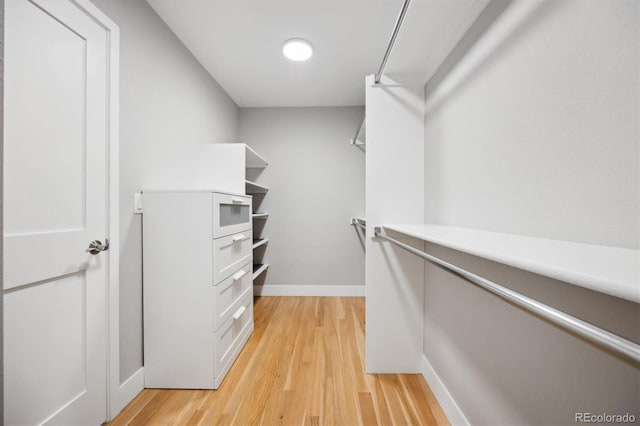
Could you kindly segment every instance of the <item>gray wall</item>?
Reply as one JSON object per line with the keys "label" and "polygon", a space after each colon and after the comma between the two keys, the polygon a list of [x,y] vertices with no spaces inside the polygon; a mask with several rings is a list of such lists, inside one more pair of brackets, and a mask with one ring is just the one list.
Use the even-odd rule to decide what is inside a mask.
{"label": "gray wall", "polygon": [[120,193],[120,376],[123,381],[142,366],[142,269],[141,216],[133,216],[133,193],[149,187],[174,187],[188,185],[193,173],[191,156],[197,151],[197,145],[204,143],[237,141],[238,108],[226,93],[211,77],[144,0],[93,0],[95,4],[119,26],[121,31],[120,60]]}
{"label": "gray wall", "polygon": [[364,251],[357,233],[349,224],[351,216],[364,216],[364,152],[349,144],[363,113],[363,107],[328,107],[324,108],[240,108],[240,140],[253,148],[269,161],[269,166],[255,179],[270,188],[258,209],[271,213],[262,233],[271,239],[264,253],[264,260],[271,265],[265,278],[264,285],[364,285]]}
{"label": "gray wall", "polygon": [[638,1],[625,0],[548,1],[514,2],[438,86],[427,87],[425,145],[426,221],[504,232],[638,249],[640,189],[638,161],[639,149]]}
{"label": "gray wall", "polygon": [[[501,2],[497,16],[482,16],[477,25],[489,23],[474,41],[467,38],[449,63],[426,89],[425,140],[425,222],[638,249],[639,222],[639,3],[635,1],[562,1]],[[513,424],[574,424],[574,412],[621,414],[631,412],[639,419],[640,381],[639,367],[616,357],[434,267],[425,266],[424,353],[472,424],[500,425]],[[428,244],[427,250],[459,265],[631,339],[640,340],[640,307],[633,303]]]}
{"label": "gray wall", "polygon": [[[4,99],[3,101],[4,87],[4,0],[0,0],[0,229],[3,229],[3,171],[3,137]],[[4,424],[4,369],[3,344],[4,340],[3,329],[3,292],[0,291],[0,425]],[[0,245],[0,288],[3,288],[3,245]]]}

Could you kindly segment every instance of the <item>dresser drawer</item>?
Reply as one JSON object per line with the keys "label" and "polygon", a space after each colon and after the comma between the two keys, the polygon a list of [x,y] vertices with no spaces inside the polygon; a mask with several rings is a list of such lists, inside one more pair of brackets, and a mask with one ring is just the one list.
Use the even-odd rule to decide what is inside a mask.
{"label": "dresser drawer", "polygon": [[222,237],[252,228],[252,198],[247,196],[213,193],[213,238]]}
{"label": "dresser drawer", "polygon": [[214,287],[214,331],[219,329],[224,322],[234,313],[234,306],[237,310],[237,303],[248,291],[252,293],[252,263],[247,263],[246,265]]}
{"label": "dresser drawer", "polygon": [[251,261],[252,255],[252,234],[251,229],[242,232],[213,240],[213,265],[214,269],[213,274],[214,280],[213,284],[217,284],[237,271],[243,265]]}
{"label": "dresser drawer", "polygon": [[239,346],[242,346],[252,329],[253,325],[253,302],[252,291],[248,295],[243,298],[239,304],[235,305],[232,314],[214,334],[215,346],[215,368],[216,376],[219,376],[221,372],[226,371],[239,352]]}

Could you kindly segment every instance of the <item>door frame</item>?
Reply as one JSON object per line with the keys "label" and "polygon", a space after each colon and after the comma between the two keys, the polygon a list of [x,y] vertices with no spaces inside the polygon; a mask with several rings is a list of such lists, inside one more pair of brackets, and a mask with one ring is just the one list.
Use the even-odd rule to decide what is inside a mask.
{"label": "door frame", "polygon": [[107,379],[107,398],[105,402],[105,420],[112,420],[130,401],[135,395],[130,395],[131,392],[124,392],[120,382],[119,335],[119,180],[119,70],[120,39],[119,27],[92,3],[88,0],[69,0],[85,13],[105,30],[107,37],[108,66],[107,71],[107,109],[108,113],[107,122],[107,150],[106,154],[107,168],[107,235],[110,241],[110,248],[106,259],[107,267],[106,299],[107,327],[106,333],[107,363],[105,367]]}

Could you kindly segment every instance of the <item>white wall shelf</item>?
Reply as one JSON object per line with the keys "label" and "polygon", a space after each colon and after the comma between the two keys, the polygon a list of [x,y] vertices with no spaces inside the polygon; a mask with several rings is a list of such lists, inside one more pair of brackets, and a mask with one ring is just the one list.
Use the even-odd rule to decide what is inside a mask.
{"label": "white wall shelf", "polygon": [[269,266],[269,264],[254,264],[253,267],[253,274],[252,279],[254,280],[267,270]]}
{"label": "white wall shelf", "polygon": [[258,238],[253,240],[253,244],[252,249],[256,250],[255,249],[268,243],[268,238]]}
{"label": "white wall shelf", "polygon": [[246,194],[263,194],[267,193],[269,189],[267,187],[263,186],[251,181],[247,180],[245,182],[245,190]]}
{"label": "white wall shelf", "polygon": [[429,242],[541,275],[614,296],[638,303],[640,302],[640,250],[596,245],[502,233],[447,226],[424,224],[402,224],[398,225],[384,225],[385,229],[397,232]]}

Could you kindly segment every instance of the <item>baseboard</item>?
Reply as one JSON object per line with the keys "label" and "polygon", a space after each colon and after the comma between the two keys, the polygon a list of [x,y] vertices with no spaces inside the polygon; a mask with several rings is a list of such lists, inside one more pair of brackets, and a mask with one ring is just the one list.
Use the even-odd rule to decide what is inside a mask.
{"label": "baseboard", "polygon": [[121,412],[144,388],[144,367],[142,367],[124,381],[120,386],[117,397],[117,413]]}
{"label": "baseboard", "polygon": [[470,424],[462,411],[424,354],[422,356],[422,374],[451,424],[455,426],[469,426]]}
{"label": "baseboard", "polygon": [[338,296],[361,297],[365,296],[365,285],[271,285],[257,286],[254,286],[254,295],[263,296]]}

